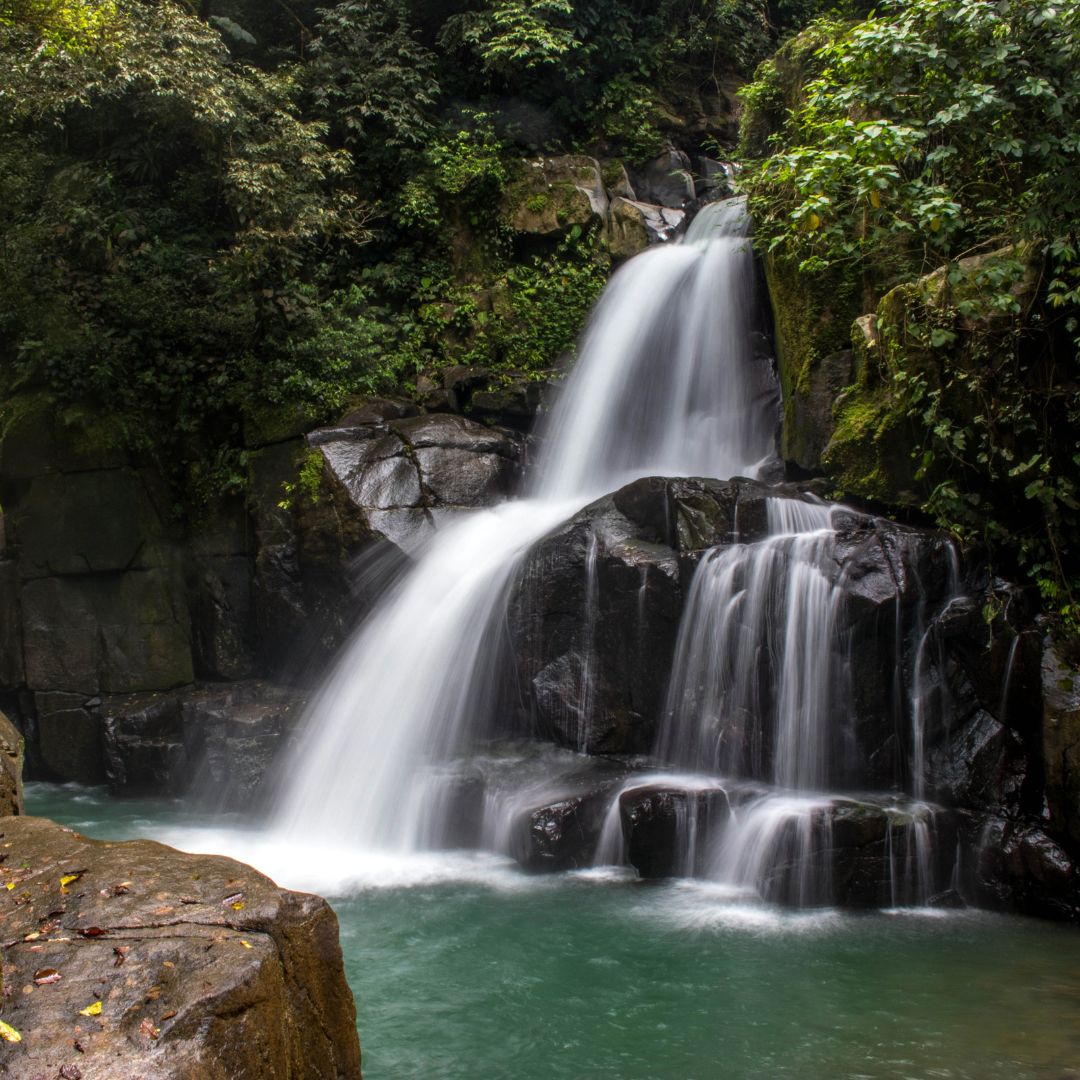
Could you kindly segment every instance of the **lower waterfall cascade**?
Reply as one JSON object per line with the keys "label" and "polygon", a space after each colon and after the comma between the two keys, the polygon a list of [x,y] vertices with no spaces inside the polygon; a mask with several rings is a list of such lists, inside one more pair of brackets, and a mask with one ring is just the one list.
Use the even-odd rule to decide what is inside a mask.
{"label": "lower waterfall cascade", "polygon": [[[644,875],[701,877],[763,899],[793,905],[906,906],[955,890],[960,872],[956,826],[948,812],[925,800],[921,661],[932,621],[947,604],[923,598],[902,614],[901,587],[924,596],[920,573],[878,537],[896,591],[891,639],[889,768],[873,777],[853,732],[853,630],[847,619],[853,559],[837,555],[838,530],[873,530],[875,522],[794,485],[766,486],[779,472],[774,446],[779,396],[756,317],[755,272],[744,201],[734,198],[705,207],[681,243],[644,252],[615,273],[586,330],[578,360],[540,431],[541,453],[528,484],[531,494],[443,527],[362,624],[313,703],[302,738],[304,750],[281,782],[272,828],[290,844],[312,834],[344,847],[387,853],[458,847],[500,852],[532,868],[631,866]],[[551,530],[650,478],[704,476],[737,490],[734,533],[678,560],[686,595],[652,744],[599,755],[589,740],[605,706],[598,700],[597,625],[598,542],[595,530],[582,540],[575,651],[523,677],[515,669],[511,609],[521,622],[524,567],[543,580],[532,553]],[[653,650],[644,619],[653,568],[642,562],[637,590],[638,654]],[[570,861],[544,846],[569,820],[588,840]],[[956,598],[956,553],[947,541],[934,540],[934,574],[948,563],[949,601]],[[765,510],[754,536],[738,524],[749,492]],[[538,823],[540,809],[563,824]],[[541,696],[548,729],[536,718]]]}

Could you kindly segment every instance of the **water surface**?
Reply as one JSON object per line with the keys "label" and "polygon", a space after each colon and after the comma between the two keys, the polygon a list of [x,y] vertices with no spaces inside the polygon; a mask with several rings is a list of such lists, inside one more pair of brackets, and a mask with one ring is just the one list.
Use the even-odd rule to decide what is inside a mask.
{"label": "water surface", "polygon": [[291,852],[236,820],[209,819],[170,801],[110,801],[103,790],[29,783],[26,808],[105,840],[152,836],[192,851],[221,851],[248,860],[288,887],[317,888],[332,899],[340,921],[347,976],[356,997],[366,1080],[767,1080],[785,1076],[805,1080],[939,1080],[1059,1080],[1080,1076],[1080,930],[1050,923],[974,912],[788,913],[703,882],[641,883],[612,873],[527,877],[496,857],[445,854],[383,859],[318,849]]}

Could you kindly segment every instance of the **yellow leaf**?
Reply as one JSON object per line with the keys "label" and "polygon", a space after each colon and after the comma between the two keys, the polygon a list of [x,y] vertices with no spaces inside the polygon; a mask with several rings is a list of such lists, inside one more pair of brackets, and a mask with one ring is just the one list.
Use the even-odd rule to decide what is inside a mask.
{"label": "yellow leaf", "polygon": [[940,217],[934,217],[930,223],[930,227],[932,231],[939,231],[941,225],[941,221]]}
{"label": "yellow leaf", "polygon": [[250,949],[254,948],[247,941],[241,940],[241,944],[246,948]]}
{"label": "yellow leaf", "polygon": [[243,902],[233,903],[232,908],[235,910],[241,910],[244,906]]}
{"label": "yellow leaf", "polygon": [[61,881],[61,885],[65,886],[69,884],[74,881],[78,880],[78,875],[69,875],[67,876],[62,876]]}
{"label": "yellow leaf", "polygon": [[101,1014],[102,1006],[101,1001],[96,1001],[85,1009],[79,1010],[79,1014],[85,1016],[96,1016]]}
{"label": "yellow leaf", "polygon": [[7,888],[8,890],[12,890],[15,886],[16,883],[13,881],[8,883],[7,884]]}
{"label": "yellow leaf", "polygon": [[15,1029],[3,1021],[0,1021],[0,1038],[10,1042],[19,1042],[22,1038],[21,1034]]}
{"label": "yellow leaf", "polygon": [[820,219],[817,214],[811,213],[809,220],[808,227],[810,231],[816,230],[820,225]]}
{"label": "yellow leaf", "polygon": [[881,204],[880,196],[877,190],[872,190],[870,196],[871,205],[876,208],[879,208]]}

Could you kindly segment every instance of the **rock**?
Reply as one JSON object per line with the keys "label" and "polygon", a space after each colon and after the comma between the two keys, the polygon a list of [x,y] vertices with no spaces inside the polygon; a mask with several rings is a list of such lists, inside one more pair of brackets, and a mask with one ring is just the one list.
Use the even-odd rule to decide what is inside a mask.
{"label": "rock", "polygon": [[1030,820],[1011,821],[995,815],[971,815],[968,820],[965,840],[968,852],[966,880],[975,891],[979,905],[1061,920],[1080,922],[1080,871],[1062,846],[1049,835],[1040,824]]}
{"label": "rock", "polygon": [[88,700],[86,695],[60,692],[39,692],[34,695],[37,718],[38,745],[43,762],[54,777],[62,782],[72,781],[94,785],[105,781],[105,767],[102,744],[102,729],[100,717],[85,707]]}
{"label": "rock", "polygon": [[610,496],[591,505],[531,549],[518,575],[510,605],[510,622],[522,691],[537,731],[563,745],[592,752],[636,753],[649,751],[677,630],[681,603],[678,560],[671,547],[641,538],[642,530],[623,515]]}
{"label": "rock", "polygon": [[[148,840],[114,844],[86,839],[43,818],[8,818],[3,829],[14,867],[17,885],[6,905],[5,935],[17,942],[4,950],[5,984],[16,991],[5,1000],[4,1021],[22,1035],[20,1043],[5,1043],[0,1058],[7,1074],[19,1077],[74,1075],[73,1066],[90,1079],[127,1080],[132,1076],[202,1080],[228,1076],[295,1077],[299,1080],[360,1080],[360,1058],[353,999],[345,980],[336,917],[322,898],[283,890],[248,866],[224,857],[186,854]],[[58,980],[40,982],[44,970],[57,972]],[[62,890],[61,875],[76,878]]]}
{"label": "rock", "polygon": [[650,245],[673,241],[679,232],[686,216],[682,210],[674,210],[643,202],[618,198],[613,200],[604,235],[610,253],[615,257],[630,257]]}
{"label": "rock", "polygon": [[950,739],[931,752],[929,764],[930,785],[935,797],[949,805],[973,809],[992,810],[1013,814],[1019,811],[1021,790],[1027,771],[1027,762],[1022,744],[1014,733],[999,723],[985,710],[979,709]]}
{"label": "rock", "polygon": [[0,817],[5,817],[22,815],[24,811],[23,788],[24,739],[22,735],[4,714],[0,712]]}
{"label": "rock", "polygon": [[626,789],[619,795],[619,810],[627,861],[634,867],[642,878],[660,878],[674,876],[695,876],[708,869],[702,861],[731,815],[727,793],[719,788],[696,790],[654,784]]}
{"label": "rock", "polygon": [[136,689],[165,689],[190,682],[194,675],[189,640],[189,622],[180,581],[162,568],[121,573],[71,577],[44,577],[26,582],[21,592],[26,678],[31,689],[77,691],[89,696],[101,692],[121,693]]}
{"label": "rock", "polygon": [[800,380],[793,399],[794,423],[787,440],[785,452],[787,459],[806,472],[822,472],[821,456],[834,434],[833,406],[840,392],[855,382],[855,358],[851,349],[846,349],[827,357],[811,359],[808,370]]}
{"label": "rock", "polygon": [[130,797],[181,795],[187,762],[184,744],[179,697],[174,695],[136,695],[128,698],[104,698],[101,707],[107,780],[112,795]]}
{"label": "rock", "polygon": [[695,190],[690,171],[690,159],[680,151],[670,150],[649,161],[633,173],[633,187],[639,199],[668,208],[680,208],[687,202],[695,198]]}
{"label": "rock", "polygon": [[161,565],[161,560],[151,547],[162,531],[140,473],[128,468],[70,473],[54,473],[35,477],[25,499],[20,500],[15,517],[16,536],[21,554],[19,573],[25,579],[47,575],[99,573]]}
{"label": "rock", "polygon": [[509,187],[503,209],[503,221],[519,232],[543,236],[561,235],[575,225],[586,226],[593,222],[603,222],[608,210],[608,198],[601,178],[599,163],[594,159],[580,155],[566,155],[553,158],[543,158],[523,162],[521,173]]}
{"label": "rock", "polygon": [[[0,559],[0,688],[16,688],[24,682],[23,641],[19,596],[20,590],[15,560]],[[0,528],[2,528],[2,517],[0,517]]]}
{"label": "rock", "polygon": [[1054,635],[1047,635],[1042,654],[1042,691],[1043,711],[1042,738],[1045,767],[1045,794],[1051,828],[1075,842],[1080,842],[1080,672],[1077,667],[1079,649],[1076,639],[1055,639]]}
{"label": "rock", "polygon": [[602,165],[602,177],[609,200],[620,198],[636,201],[637,197],[624,164],[618,160],[611,160]]}
{"label": "rock", "polygon": [[519,446],[502,434],[461,416],[428,414],[385,424],[317,430],[308,437],[312,449],[322,455],[329,488],[339,485],[371,536],[390,542],[407,554],[415,553],[435,529],[436,519],[431,511],[440,508],[472,508],[490,505],[510,495],[521,475]]}
{"label": "rock", "polygon": [[658,215],[649,222],[654,225],[654,229],[650,230],[646,215],[636,200],[620,197],[612,198],[609,215],[605,224],[604,239],[611,256],[618,259],[628,258],[647,248],[650,242],[650,235],[655,234],[655,227],[660,220]]}

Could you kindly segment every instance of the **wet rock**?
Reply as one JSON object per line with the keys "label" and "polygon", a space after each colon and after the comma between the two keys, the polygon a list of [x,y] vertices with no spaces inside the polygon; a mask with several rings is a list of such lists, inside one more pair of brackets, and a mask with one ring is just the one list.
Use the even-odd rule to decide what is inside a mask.
{"label": "wet rock", "polygon": [[137,797],[174,795],[181,794],[186,763],[179,697],[171,695],[136,695],[128,697],[103,699],[101,707],[106,773],[111,795]]}
{"label": "wet rock", "polygon": [[593,863],[606,812],[618,784],[614,780],[598,788],[558,799],[525,814],[517,824],[513,846],[514,857],[523,868],[535,872],[557,872],[591,867]]}
{"label": "wet rock", "polygon": [[1045,766],[1045,793],[1050,822],[1053,829],[1075,842],[1080,842],[1080,673],[1077,666],[1080,652],[1075,639],[1056,640],[1052,634],[1045,639],[1042,661],[1043,740]]}
{"label": "wet rock", "polygon": [[1080,871],[1064,848],[1046,832],[1042,825],[1029,819],[1014,821],[993,815],[969,815],[966,825],[967,871],[964,877],[968,888],[973,890],[980,905],[1010,911],[1080,923]]}
{"label": "wet rock", "polygon": [[[186,854],[147,840],[113,845],[87,839],[42,818],[12,818],[4,825],[12,865],[30,864],[15,872],[16,889],[8,893],[5,934],[16,943],[5,949],[5,985],[15,991],[5,999],[4,1021],[23,1036],[18,1043],[5,1042],[0,1059],[7,1074],[20,1077],[75,1075],[113,1080],[137,1076],[207,1080],[225,1076],[289,1076],[304,1080],[360,1080],[360,1057],[353,1000],[345,980],[336,917],[322,898],[283,890],[248,866],[223,857]],[[35,979],[46,968],[60,976],[49,983]]]}
{"label": "wet rock", "polygon": [[672,548],[640,537],[656,535],[647,525],[644,530],[621,514],[610,496],[587,508],[531,549],[516,580],[510,606],[510,625],[521,686],[536,730],[563,745],[592,752],[645,752],[650,748],[678,626],[681,603],[678,560]]}
{"label": "wet rock", "polygon": [[680,151],[670,150],[649,161],[632,173],[633,188],[641,200],[668,208],[678,208],[696,197],[689,157]]}
{"label": "wet rock", "polygon": [[73,781],[88,784],[99,784],[105,781],[105,765],[102,743],[102,726],[100,716],[85,707],[88,701],[87,695],[59,692],[39,692],[34,695],[37,718],[38,744],[42,760],[53,777],[63,782]]}
{"label": "wet rock", "polygon": [[948,741],[932,751],[928,765],[931,790],[937,799],[952,806],[1012,813],[1019,812],[1021,791],[1027,772],[1027,762],[1022,744],[1015,733],[1002,725],[983,709],[978,709],[968,721],[956,730]]}
{"label": "wet rock", "polygon": [[674,876],[694,876],[708,869],[704,862],[716,838],[731,816],[727,793],[719,788],[699,790],[652,785],[627,789],[619,797],[619,811],[627,860],[644,879]]}

